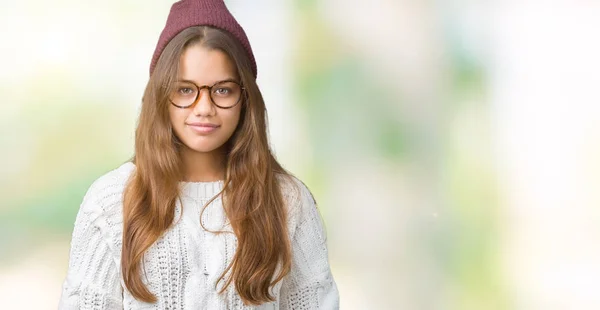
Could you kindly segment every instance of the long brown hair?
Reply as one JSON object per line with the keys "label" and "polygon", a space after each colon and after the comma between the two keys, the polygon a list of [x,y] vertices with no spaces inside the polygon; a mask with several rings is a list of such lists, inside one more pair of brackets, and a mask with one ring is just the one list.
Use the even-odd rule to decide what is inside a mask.
{"label": "long brown hair", "polygon": [[[225,284],[219,293],[223,293],[232,282],[244,303],[256,305],[274,300],[268,289],[286,276],[291,270],[291,248],[287,230],[287,215],[281,188],[278,182],[279,176],[290,177],[273,156],[268,145],[266,111],[264,101],[252,73],[250,61],[242,46],[225,31],[205,26],[194,26],[186,29],[171,40],[162,53],[150,78],[143,97],[139,120],[135,135],[135,154],[132,160],[136,166],[124,191],[123,211],[124,223],[121,265],[125,286],[136,299],[147,302],[156,302],[156,298],[143,283],[140,274],[144,254],[173,223],[175,207],[180,194],[178,183],[183,177],[180,156],[182,143],[175,135],[169,119],[167,95],[178,75],[179,60],[184,50],[192,44],[200,44],[206,48],[223,51],[235,65],[245,90],[245,95],[238,125],[232,136],[225,144],[226,168],[223,190],[203,207],[204,208],[218,196],[222,196],[223,207],[237,239],[237,248],[231,263],[221,275],[218,282],[224,280]],[[229,277],[224,277],[230,271]]]}

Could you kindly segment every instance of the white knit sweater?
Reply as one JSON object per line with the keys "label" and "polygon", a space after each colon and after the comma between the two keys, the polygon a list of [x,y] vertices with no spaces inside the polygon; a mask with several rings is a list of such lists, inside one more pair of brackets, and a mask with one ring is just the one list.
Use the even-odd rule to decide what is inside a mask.
{"label": "white knit sweater", "polygon": [[[215,234],[204,230],[200,225],[200,213],[203,205],[222,189],[224,181],[206,182],[181,182],[182,204],[177,203],[175,219],[181,218],[147,251],[143,263],[146,275],[141,277],[158,301],[153,304],[141,302],[133,298],[123,284],[120,268],[122,240],[122,194],[128,177],[135,168],[133,163],[128,162],[98,178],[90,187],[83,200],[76,218],[72,238],[68,271],[62,287],[59,310],[76,309],[285,309],[339,309],[339,294],[329,266],[325,232],[321,217],[309,190],[297,179],[280,178],[284,196],[289,212],[289,234],[292,245],[292,271],[271,290],[277,301],[254,307],[243,304],[232,283],[224,293],[220,295],[214,284],[230,262],[235,251],[237,239],[233,233]],[[223,211],[221,197],[217,199],[206,208],[202,218],[203,223],[207,229],[232,231]],[[222,280],[217,288],[222,288]]]}

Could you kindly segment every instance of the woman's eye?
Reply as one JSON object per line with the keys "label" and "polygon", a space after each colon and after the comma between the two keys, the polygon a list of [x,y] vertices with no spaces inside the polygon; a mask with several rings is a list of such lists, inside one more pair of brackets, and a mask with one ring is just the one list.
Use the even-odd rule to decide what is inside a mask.
{"label": "woman's eye", "polygon": [[226,88],[217,88],[215,91],[216,94],[219,95],[228,95],[230,92],[230,90]]}
{"label": "woman's eye", "polygon": [[183,95],[189,95],[193,93],[193,90],[190,88],[183,87],[185,88],[180,88],[178,92]]}

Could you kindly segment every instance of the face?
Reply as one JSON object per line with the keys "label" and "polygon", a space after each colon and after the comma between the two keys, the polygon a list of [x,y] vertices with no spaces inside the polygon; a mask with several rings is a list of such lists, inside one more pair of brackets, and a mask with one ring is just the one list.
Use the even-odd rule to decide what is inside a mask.
{"label": "face", "polygon": [[[218,107],[211,100],[209,88],[204,88],[199,91],[196,103],[186,108],[178,108],[169,102],[169,112],[171,124],[176,135],[186,147],[183,152],[209,153],[216,152],[229,140],[235,130],[239,121],[242,103],[241,98],[239,103],[228,109]],[[185,98],[196,92],[194,87],[212,86],[219,82],[228,80],[239,81],[235,66],[224,53],[218,50],[210,50],[197,43],[188,47],[180,57],[178,83],[174,91],[179,98]],[[215,86],[212,91],[213,99],[220,100],[231,90],[225,87]]]}

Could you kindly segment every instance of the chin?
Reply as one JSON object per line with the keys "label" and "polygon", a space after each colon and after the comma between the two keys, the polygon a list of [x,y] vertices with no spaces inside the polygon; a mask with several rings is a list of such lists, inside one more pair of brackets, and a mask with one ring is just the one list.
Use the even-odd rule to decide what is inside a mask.
{"label": "chin", "polygon": [[200,136],[194,134],[190,135],[183,135],[184,139],[180,139],[189,151],[200,153],[208,153],[213,152],[224,146],[227,141],[222,135]]}
{"label": "chin", "polygon": [[188,148],[192,151],[200,153],[209,153],[214,151],[218,149],[222,145],[216,145],[196,144],[186,144]]}
{"label": "chin", "polygon": [[182,142],[191,150],[196,152],[205,153],[213,152],[224,146],[227,141],[223,139],[219,139],[219,137],[209,137],[211,138],[203,137],[187,137],[189,138]]}

